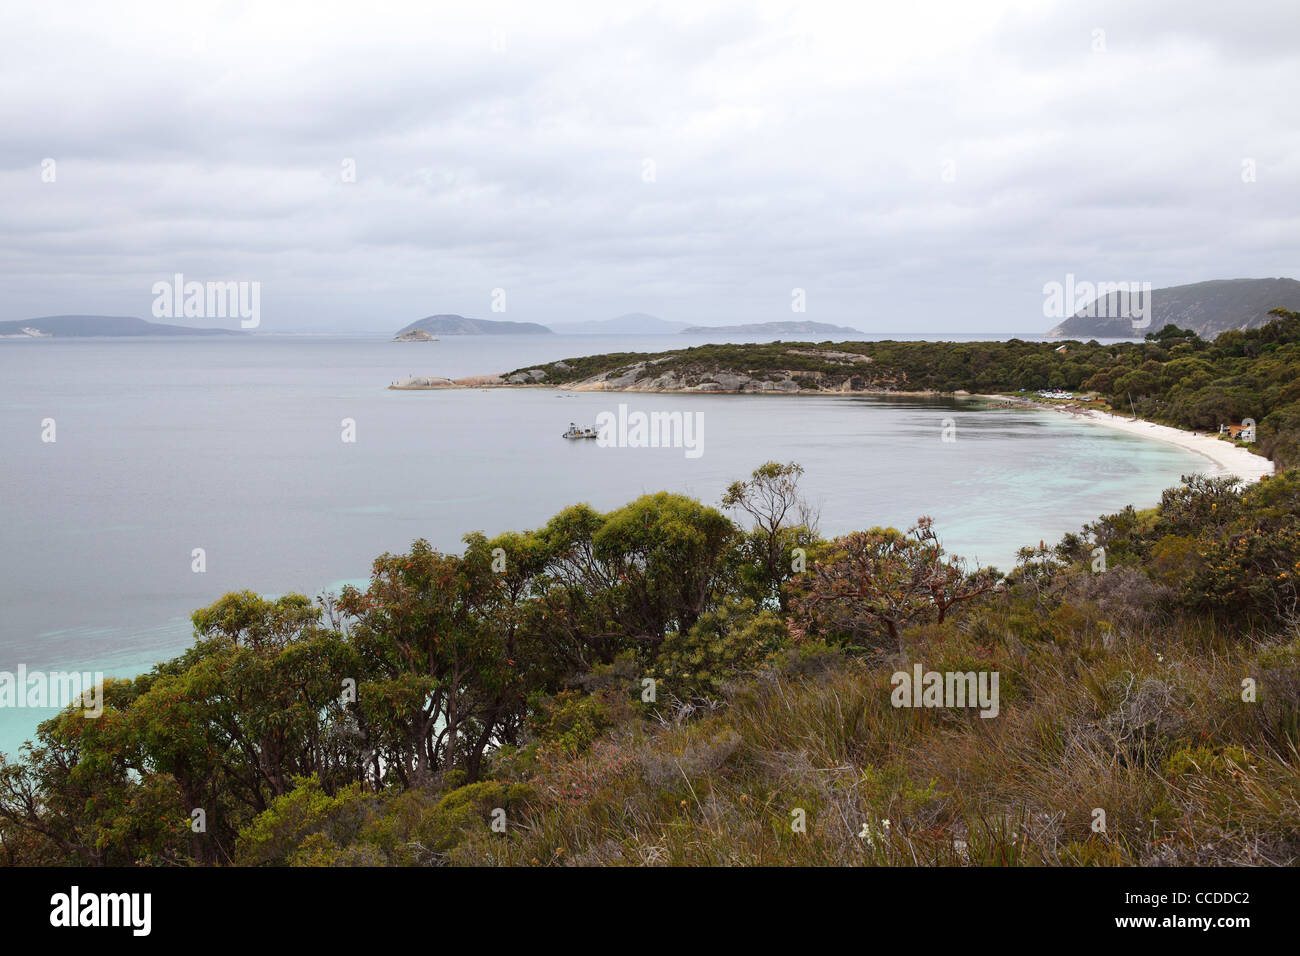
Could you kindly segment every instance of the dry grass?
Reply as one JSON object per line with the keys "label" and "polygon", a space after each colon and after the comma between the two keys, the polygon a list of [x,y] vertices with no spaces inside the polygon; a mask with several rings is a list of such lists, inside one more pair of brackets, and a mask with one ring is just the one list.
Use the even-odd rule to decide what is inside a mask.
{"label": "dry grass", "polygon": [[[703,715],[624,723],[576,759],[548,764],[533,780],[540,795],[508,839],[474,838],[451,858],[461,863],[615,865],[830,865],[1293,864],[1300,858],[1300,760],[1295,745],[1300,704],[1300,641],[1288,634],[1264,646],[1239,646],[1195,624],[1148,630],[1141,620],[1123,634],[1099,633],[1093,622],[1081,619],[1050,641],[1022,641],[996,615],[966,625],[913,633],[910,659],[933,669],[997,669],[1003,684],[999,716],[982,720],[975,711],[893,708],[888,677],[903,661],[833,658],[808,673],[777,666],[727,689],[721,706]],[[1242,678],[1257,680],[1257,702],[1241,701]],[[796,809],[806,816],[804,833],[791,828]],[[1105,832],[1094,831],[1095,810],[1105,810]]]}

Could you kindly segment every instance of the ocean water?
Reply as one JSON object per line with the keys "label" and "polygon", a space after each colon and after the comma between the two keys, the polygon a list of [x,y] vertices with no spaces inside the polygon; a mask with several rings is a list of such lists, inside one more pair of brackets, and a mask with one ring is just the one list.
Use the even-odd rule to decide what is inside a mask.
{"label": "ocean water", "polygon": [[[444,338],[441,342],[396,344],[379,337],[260,336],[236,339],[101,339],[0,341],[0,670],[75,670],[129,676],[181,651],[192,640],[188,614],[233,589],[314,594],[364,579],[376,554],[404,549],[418,536],[455,551],[466,532],[533,528],[578,500],[608,510],[649,491],[676,490],[715,504],[725,486],[767,460],[796,461],[806,468],[805,493],[821,508],[821,530],[828,535],[889,523],[904,529],[920,515],[932,515],[949,550],[1006,569],[1020,546],[1054,540],[1102,513],[1157,502],[1161,490],[1209,463],[1192,453],[1041,411],[989,409],[972,400],[896,398],[565,393],[542,389],[394,392],[387,385],[411,374],[456,376],[497,371],[600,351],[652,351],[694,343],[684,336]],[[559,438],[568,423],[590,424],[623,402],[633,411],[677,411],[702,417],[700,456],[679,448],[608,448]],[[10,754],[52,710],[0,707],[0,751]],[[206,572],[191,570],[195,548],[205,550]],[[355,421],[356,442],[342,441],[344,418]],[[54,419],[56,441],[42,442],[43,420]],[[951,419],[955,441],[942,441],[945,419]]]}

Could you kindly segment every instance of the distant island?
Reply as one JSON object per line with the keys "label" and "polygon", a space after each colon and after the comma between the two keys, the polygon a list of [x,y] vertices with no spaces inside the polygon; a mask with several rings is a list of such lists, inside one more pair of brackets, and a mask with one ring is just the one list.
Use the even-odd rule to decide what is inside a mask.
{"label": "distant island", "polygon": [[837,334],[843,333],[863,334],[860,330],[849,327],[810,321],[777,321],[762,323],[753,323],[730,326],[691,326],[681,329],[681,334]]}
{"label": "distant island", "polygon": [[1071,338],[1136,338],[1170,323],[1210,341],[1225,331],[1257,328],[1271,321],[1270,309],[1300,310],[1300,282],[1287,278],[1215,280],[1151,290],[1149,324],[1136,329],[1133,325],[1133,307],[1125,313],[1121,293],[1111,292],[1098,298],[1092,310],[1082,309],[1049,331],[1047,335]]}
{"label": "distant island", "polygon": [[424,317],[411,323],[397,332],[394,341],[420,341],[421,339],[404,338],[409,332],[424,331],[433,336],[442,335],[497,335],[520,334],[552,334],[552,330],[538,323],[475,319],[453,314],[441,314]]}
{"label": "distant island", "polygon": [[392,340],[395,342],[435,342],[439,339],[424,328],[419,328],[400,333]]}
{"label": "distant island", "polygon": [[580,334],[587,335],[614,334],[674,334],[687,328],[687,323],[665,320],[649,314],[640,312],[626,314],[607,320],[554,324],[550,326],[555,333],[569,335]]}
{"label": "distant island", "polygon": [[157,323],[134,317],[122,316],[60,315],[0,322],[0,337],[18,338],[81,337],[195,336],[242,335],[242,330],[191,327]]}

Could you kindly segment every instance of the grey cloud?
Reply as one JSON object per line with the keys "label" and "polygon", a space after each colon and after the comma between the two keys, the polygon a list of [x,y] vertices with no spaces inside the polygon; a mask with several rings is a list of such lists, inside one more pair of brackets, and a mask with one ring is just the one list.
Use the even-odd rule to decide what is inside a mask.
{"label": "grey cloud", "polygon": [[[1187,4],[1063,4],[982,14],[958,1],[866,11],[835,4],[774,8],[761,16],[743,5],[503,6],[484,12],[399,5],[219,6],[203,16],[160,5],[68,13],[32,6],[0,12],[0,231],[0,319],[62,312],[147,313],[151,282],[170,275],[261,280],[267,330],[391,330],[432,311],[485,315],[491,288],[508,287],[511,319],[547,322],[606,318],[650,304],[663,317],[724,323],[788,317],[790,288],[807,288],[810,318],[884,331],[1042,331],[1041,285],[1066,273],[1172,283],[1248,275],[1295,275],[1300,244],[1300,136],[1294,101],[1296,7],[1290,0],[1189,10]],[[1107,54],[1089,52],[1092,28],[1107,29]],[[57,182],[41,182],[40,161],[57,160]],[[1258,182],[1241,183],[1245,158],[1257,161]],[[340,180],[343,160],[356,161],[357,183]]]}

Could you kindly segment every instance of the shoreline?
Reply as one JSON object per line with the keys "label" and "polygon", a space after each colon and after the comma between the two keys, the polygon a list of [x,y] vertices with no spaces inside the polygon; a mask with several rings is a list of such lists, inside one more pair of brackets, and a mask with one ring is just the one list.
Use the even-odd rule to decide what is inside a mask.
{"label": "shoreline", "polygon": [[1078,420],[1145,438],[1164,442],[1198,454],[1210,460],[1215,467],[1214,477],[1230,475],[1250,484],[1275,474],[1275,465],[1272,461],[1247,449],[1220,439],[1216,435],[1189,431],[1140,419],[1135,419],[1091,408],[1083,408],[1073,405],[1047,405],[1008,395],[980,395],[976,397],[1019,407],[1052,410]]}
{"label": "shoreline", "polygon": [[505,382],[498,376],[487,375],[454,379],[433,377],[410,379],[391,384],[387,389],[402,391],[462,389],[545,389],[554,391],[630,393],[639,394],[823,396],[866,395],[871,396],[971,398],[993,402],[1004,406],[1054,411],[1085,422],[1172,445],[1200,455],[1212,463],[1214,477],[1230,475],[1250,484],[1275,474],[1275,467],[1272,461],[1247,449],[1219,439],[1216,435],[1199,433],[1077,405],[1056,405],[1037,402],[1015,395],[925,390],[851,389],[776,389],[734,390],[730,389],[609,387],[606,382],[566,385],[533,382]]}

